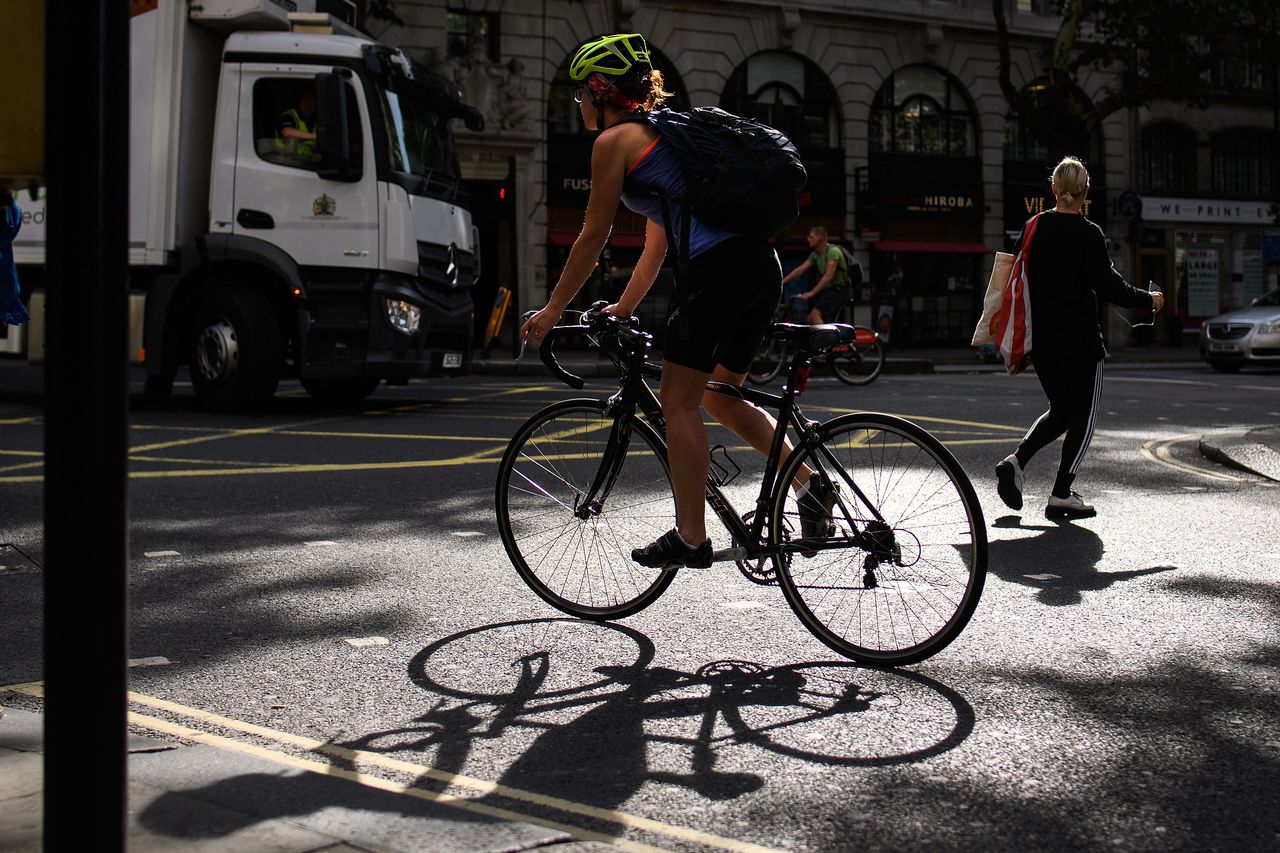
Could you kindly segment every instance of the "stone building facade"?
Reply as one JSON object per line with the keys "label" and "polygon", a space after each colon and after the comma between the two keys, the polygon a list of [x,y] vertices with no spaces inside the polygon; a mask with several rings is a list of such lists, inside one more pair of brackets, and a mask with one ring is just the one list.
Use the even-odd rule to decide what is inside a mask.
{"label": "stone building facade", "polygon": [[[580,128],[565,71],[573,49],[592,35],[610,32],[643,32],[680,106],[713,105],[762,118],[787,132],[800,148],[811,176],[799,220],[778,244],[786,268],[805,258],[804,233],[811,224],[824,224],[834,239],[851,244],[867,275],[856,320],[881,322],[896,346],[966,345],[978,314],[994,250],[1008,248],[1027,217],[1049,201],[1047,154],[1022,131],[999,87],[997,40],[989,0],[815,0],[782,6],[766,0],[398,0],[404,28],[370,28],[380,39],[405,46],[449,75],[488,119],[483,134],[459,130],[459,154],[484,242],[485,279],[477,294],[477,312],[486,312],[497,285],[515,286],[517,311],[542,306],[578,230],[589,187],[590,136]],[[1216,184],[1211,143],[1223,116],[1159,107],[1107,117],[1085,156],[1093,175],[1090,216],[1105,227],[1117,266],[1129,278],[1148,276],[1181,291],[1181,320],[1145,334],[1152,341],[1180,340],[1181,326],[1194,327],[1207,307],[1208,272],[1188,265],[1206,266],[1217,248],[1224,306],[1254,292],[1264,223],[1249,219],[1250,235],[1225,234],[1215,220],[1162,229],[1160,206],[1138,211],[1130,194],[1160,189],[1163,202],[1205,198]],[[1014,84],[1032,84],[1059,20],[1042,0],[1008,0]],[[607,250],[579,302],[617,296],[639,252],[643,230],[638,218],[622,210]],[[1143,152],[1151,154],[1167,126],[1194,140],[1192,183],[1139,182]],[[1245,128],[1265,127],[1266,103],[1232,104],[1230,123]],[[1107,333],[1114,347],[1131,343],[1128,322],[1109,314]],[[656,320],[667,294],[660,280],[644,319]],[[1248,268],[1249,285],[1235,293],[1233,265]],[[1096,94],[1108,81],[1098,75],[1081,81],[1086,94]],[[1197,296],[1187,303],[1188,280]]]}

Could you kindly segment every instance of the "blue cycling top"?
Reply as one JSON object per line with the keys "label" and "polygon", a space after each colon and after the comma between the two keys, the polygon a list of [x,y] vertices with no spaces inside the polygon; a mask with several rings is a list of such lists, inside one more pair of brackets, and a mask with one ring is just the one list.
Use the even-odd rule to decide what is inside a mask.
{"label": "blue cycling top", "polygon": [[[664,227],[661,198],[625,191],[629,189],[649,189],[665,195],[674,220],[671,230],[678,247],[681,240],[684,210],[682,205],[674,200],[685,195],[687,188],[676,153],[658,137],[628,170],[621,199],[627,208]],[[689,257],[693,258],[727,239],[737,236],[734,232],[712,226],[703,222],[695,215],[691,219]]]}

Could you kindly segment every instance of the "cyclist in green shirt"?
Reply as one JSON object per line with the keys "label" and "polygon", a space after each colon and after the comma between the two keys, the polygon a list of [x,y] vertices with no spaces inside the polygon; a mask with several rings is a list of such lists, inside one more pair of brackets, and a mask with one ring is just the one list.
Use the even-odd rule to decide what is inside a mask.
{"label": "cyclist in green shirt", "polygon": [[812,251],[804,263],[783,277],[783,286],[814,268],[820,270],[820,277],[814,288],[798,296],[810,302],[809,324],[817,324],[834,320],[842,304],[847,300],[850,281],[850,274],[841,249],[829,243],[827,230],[821,226],[815,226],[809,230],[807,241]]}

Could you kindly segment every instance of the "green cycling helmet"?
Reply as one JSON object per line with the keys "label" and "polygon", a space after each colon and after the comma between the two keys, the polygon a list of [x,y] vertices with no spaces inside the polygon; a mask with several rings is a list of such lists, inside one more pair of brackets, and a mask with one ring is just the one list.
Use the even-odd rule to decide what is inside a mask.
{"label": "green cycling helmet", "polygon": [[637,66],[651,67],[649,50],[642,35],[635,33],[606,36],[587,42],[575,54],[571,62],[569,73],[572,80],[578,82],[595,72],[614,77],[626,75]]}

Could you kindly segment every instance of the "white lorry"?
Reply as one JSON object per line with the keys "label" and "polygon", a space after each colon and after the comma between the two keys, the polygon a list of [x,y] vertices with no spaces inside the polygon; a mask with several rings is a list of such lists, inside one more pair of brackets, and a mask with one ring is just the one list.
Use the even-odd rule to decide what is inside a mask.
{"label": "white lorry", "polygon": [[[238,411],[266,401],[283,375],[297,376],[313,396],[357,401],[381,382],[469,370],[478,241],[466,205],[448,121],[459,118],[478,131],[484,119],[460,100],[457,88],[396,49],[379,44],[333,16],[315,12],[316,0],[152,0],[132,3],[129,227],[130,293],[136,321],[134,362],[145,363],[148,393],[168,394],[179,366],[188,364],[196,396],[210,408]],[[44,259],[44,200],[24,204],[26,219],[14,247],[23,283],[39,285]],[[28,357],[41,359],[40,290],[36,291]],[[75,150],[74,140],[63,140],[61,151]]]}

